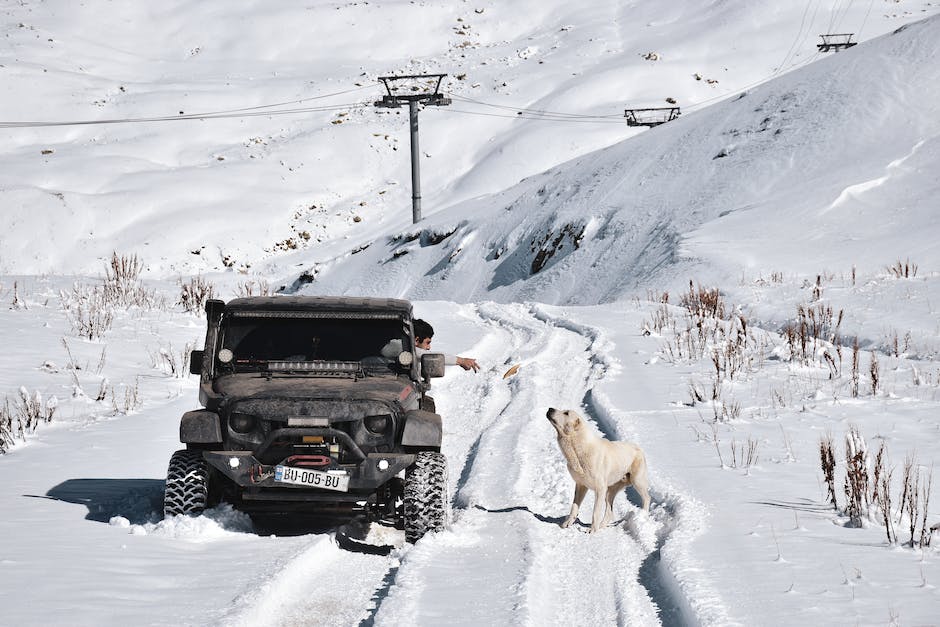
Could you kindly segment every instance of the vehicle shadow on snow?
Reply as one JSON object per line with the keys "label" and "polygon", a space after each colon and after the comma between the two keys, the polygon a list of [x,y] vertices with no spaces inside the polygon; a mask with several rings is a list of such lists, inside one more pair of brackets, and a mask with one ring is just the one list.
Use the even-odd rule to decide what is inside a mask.
{"label": "vehicle shadow on snow", "polygon": [[165,481],[161,479],[123,479],[101,478],[81,478],[67,480],[53,487],[44,496],[30,495],[23,496],[38,498],[49,498],[65,502],[83,505],[88,509],[85,519],[100,522],[109,522],[114,516],[123,516],[132,524],[140,524],[159,521],[162,516]]}

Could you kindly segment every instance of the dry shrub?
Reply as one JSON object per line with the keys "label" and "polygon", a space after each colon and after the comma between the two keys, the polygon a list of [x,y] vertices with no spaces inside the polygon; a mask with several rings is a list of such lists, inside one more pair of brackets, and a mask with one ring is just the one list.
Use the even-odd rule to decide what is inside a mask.
{"label": "dry shrub", "polygon": [[90,340],[102,337],[111,327],[116,309],[128,309],[132,307],[138,307],[146,309],[165,308],[165,302],[155,291],[146,289],[139,280],[143,265],[136,256],[120,256],[113,252],[110,262],[105,268],[105,276],[101,285],[89,286],[78,283],[74,284],[71,292],[60,292],[60,298],[67,316],[77,334]]}
{"label": "dry shrub", "polygon": [[851,388],[852,397],[857,399],[859,392],[859,387],[860,377],[859,370],[860,360],[859,362],[860,354],[858,338],[856,336],[853,341],[852,350],[852,364],[851,377],[852,381]]}
{"label": "dry shrub", "polygon": [[188,282],[184,282],[181,277],[178,282],[180,286],[180,297],[178,302],[186,312],[198,314],[204,313],[206,302],[213,297],[215,292],[214,287],[200,276],[190,278]]}
{"label": "dry shrub", "polygon": [[105,268],[104,290],[107,299],[114,307],[127,309],[133,306],[149,309],[156,308],[163,305],[154,291],[146,289],[142,284],[140,277],[143,268],[143,264],[136,255],[126,256],[113,252],[110,262]]}
{"label": "dry shrub", "polygon": [[725,319],[725,305],[718,288],[702,288],[700,285],[697,289],[690,279],[689,286],[689,291],[680,297],[680,305],[684,307],[695,317],[705,319],[703,318]]}
{"label": "dry shrub", "polygon": [[850,519],[851,525],[855,527],[862,527],[862,517],[867,515],[870,503],[869,457],[866,444],[857,427],[852,426],[845,438],[846,475],[844,485],[844,491],[846,498],[846,514]]}
{"label": "dry shrub", "polygon": [[268,283],[265,279],[260,279],[256,282],[250,279],[239,284],[236,293],[236,297],[270,296],[271,291]]}
{"label": "dry shrub", "polygon": [[838,511],[838,505],[835,486],[835,472],[836,464],[833,444],[831,434],[827,434],[820,439],[820,459],[824,477],[828,492],[827,497],[830,504]]}
{"label": "dry shrub", "polygon": [[902,262],[899,258],[894,265],[887,267],[887,272],[897,278],[912,278],[916,277],[918,269],[917,264],[912,263],[908,260]]}
{"label": "dry shrub", "polygon": [[72,325],[73,329],[79,336],[92,340],[102,337],[106,331],[110,330],[114,317],[114,308],[103,287],[99,286],[90,286],[77,283],[72,286],[71,292],[60,292],[60,298],[67,317]]}
{"label": "dry shrub", "polygon": [[39,391],[30,394],[25,387],[21,387],[11,406],[9,398],[4,398],[3,405],[0,409],[0,454],[7,452],[17,439],[24,441],[29,434],[34,433],[39,424],[51,422],[58,404],[56,397],[52,396],[44,401]]}

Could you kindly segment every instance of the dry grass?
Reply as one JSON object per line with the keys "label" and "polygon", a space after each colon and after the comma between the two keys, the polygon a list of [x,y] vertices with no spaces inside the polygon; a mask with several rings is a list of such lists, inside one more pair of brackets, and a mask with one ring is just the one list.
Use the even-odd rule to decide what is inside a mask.
{"label": "dry grass", "polygon": [[188,282],[184,282],[181,277],[178,281],[180,288],[180,296],[178,302],[186,312],[202,315],[205,310],[205,303],[210,299],[214,297],[215,291],[214,286],[205,280],[200,276],[190,278]]}
{"label": "dry grass", "polygon": [[0,408],[0,454],[7,452],[16,440],[25,441],[27,435],[34,433],[39,424],[51,422],[58,404],[56,397],[52,396],[44,401],[39,391],[30,394],[25,387],[21,387],[11,404],[9,397],[4,398],[3,404]]}
{"label": "dry grass", "polygon": [[892,266],[888,266],[887,269],[888,273],[896,278],[915,278],[917,274],[918,270],[917,264],[912,263],[908,260],[902,262],[899,258]]}

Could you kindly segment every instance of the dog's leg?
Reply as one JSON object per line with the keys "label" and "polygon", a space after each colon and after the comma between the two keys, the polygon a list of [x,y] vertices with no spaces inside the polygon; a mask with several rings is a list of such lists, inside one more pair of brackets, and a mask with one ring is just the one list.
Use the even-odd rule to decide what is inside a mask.
{"label": "dog's leg", "polygon": [[631,468],[632,483],[634,488],[640,496],[642,500],[642,508],[648,512],[651,500],[649,492],[649,483],[646,464],[644,456],[638,456]]}
{"label": "dog's leg", "polygon": [[574,496],[570,512],[568,518],[560,525],[564,528],[569,527],[577,518],[580,506],[587,492],[587,487],[576,483]]}
{"label": "dog's leg", "polygon": [[605,526],[609,524],[613,517],[613,503],[616,497],[629,483],[628,481],[626,482],[618,482],[608,487],[606,495],[606,504],[607,510],[603,525]]}
{"label": "dog's leg", "polygon": [[607,498],[606,500],[607,487],[602,484],[594,487],[595,499],[592,522],[591,529],[591,533],[596,532],[606,526],[608,517],[607,512]]}

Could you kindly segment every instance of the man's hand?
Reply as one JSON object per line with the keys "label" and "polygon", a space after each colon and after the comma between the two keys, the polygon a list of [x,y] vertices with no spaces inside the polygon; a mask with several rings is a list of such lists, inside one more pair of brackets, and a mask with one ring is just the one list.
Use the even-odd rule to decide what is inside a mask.
{"label": "man's hand", "polygon": [[480,368],[478,364],[475,359],[471,358],[459,357],[459,355],[456,359],[456,363],[465,370],[473,370],[474,372],[478,372]]}

